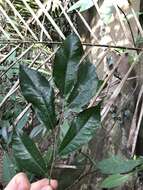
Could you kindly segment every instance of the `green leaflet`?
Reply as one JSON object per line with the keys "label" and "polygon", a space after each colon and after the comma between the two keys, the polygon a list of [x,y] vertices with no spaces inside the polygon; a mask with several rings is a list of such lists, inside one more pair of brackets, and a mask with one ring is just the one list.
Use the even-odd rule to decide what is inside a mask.
{"label": "green leaflet", "polygon": [[60,145],[59,150],[60,155],[65,155],[70,153],[81,147],[84,144],[88,143],[91,139],[95,133],[95,131],[100,125],[100,108],[101,107],[97,106],[88,109],[78,114],[78,116],[73,120],[69,129]]}
{"label": "green leaflet", "polygon": [[78,1],[68,9],[68,12],[78,9],[79,9],[80,12],[86,11],[87,9],[91,8],[94,4],[93,0],[80,0]]}
{"label": "green leaflet", "polygon": [[81,43],[79,39],[75,34],[71,34],[71,35],[67,37],[67,38],[57,52],[55,56],[53,71],[53,75],[54,81],[57,87],[60,91],[61,95],[65,97],[66,98],[74,86],[75,82],[76,84],[77,76],[77,72],[79,63],[81,58],[83,54],[83,49]]}
{"label": "green leaflet", "polygon": [[140,159],[138,160],[126,160],[118,156],[112,156],[111,158],[107,159],[105,159],[101,161],[97,164],[97,168],[99,168],[103,174],[113,174],[126,173],[131,171],[136,167],[141,164],[141,160]]}
{"label": "green leaflet", "polygon": [[60,135],[59,133],[60,137],[61,142],[65,136],[66,135],[68,131],[70,126],[69,125],[67,120],[65,119],[63,123],[60,127]]}
{"label": "green leaflet", "polygon": [[88,104],[91,99],[96,93],[98,87],[99,81],[97,76],[96,71],[95,65],[92,64],[88,61],[84,61],[84,63],[81,63],[78,70],[78,74],[77,81],[67,101],[69,105],[68,104],[68,108],[69,108],[76,111],[80,109],[87,104]]}
{"label": "green leaflet", "polygon": [[4,152],[3,159],[3,163],[2,174],[3,182],[7,184],[12,178],[16,173],[14,164],[10,158],[11,157],[7,154],[9,153]]}
{"label": "green leaflet", "polygon": [[131,175],[132,174],[127,174],[123,175],[119,174],[114,174],[116,175],[112,175],[108,177],[102,182],[101,187],[104,188],[112,188],[117,187],[122,185],[130,179]]}
{"label": "green leaflet", "polygon": [[54,103],[54,93],[53,89],[50,85],[49,83],[44,76],[43,76],[37,71],[31,69],[25,66],[21,65],[20,66],[20,71],[19,75],[20,83],[21,90],[23,95],[28,102],[32,103],[33,107],[34,107],[37,114],[40,119],[48,129],[53,129],[56,125],[56,119]]}
{"label": "green leaflet", "polygon": [[43,158],[42,157],[38,149],[32,140],[25,134],[18,134],[20,135],[14,134],[13,139],[12,147],[13,149],[15,158],[19,166],[22,170],[25,169],[25,170],[38,175],[41,176],[41,175],[44,176],[47,171],[46,170],[46,165]]}

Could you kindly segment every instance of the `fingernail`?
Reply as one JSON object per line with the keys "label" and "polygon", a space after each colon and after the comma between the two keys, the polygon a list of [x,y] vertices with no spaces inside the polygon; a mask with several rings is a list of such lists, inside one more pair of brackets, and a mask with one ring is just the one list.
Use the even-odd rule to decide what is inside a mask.
{"label": "fingernail", "polygon": [[46,186],[41,189],[42,190],[52,190],[51,186]]}

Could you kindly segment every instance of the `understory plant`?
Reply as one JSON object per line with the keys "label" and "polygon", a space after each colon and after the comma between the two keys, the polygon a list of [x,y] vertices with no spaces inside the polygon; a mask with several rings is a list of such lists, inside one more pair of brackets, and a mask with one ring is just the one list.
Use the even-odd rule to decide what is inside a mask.
{"label": "understory plant", "polygon": [[[13,161],[15,164],[15,171],[13,174],[17,171],[26,171],[31,178],[53,177],[53,172],[55,168],[65,167],[70,168],[74,161],[68,162],[64,160],[69,160],[72,154],[77,154],[81,149],[81,147],[89,142],[95,134],[96,129],[100,126],[100,104],[89,108],[88,106],[91,99],[96,93],[99,85],[99,80],[97,76],[95,66],[87,58],[82,61],[84,53],[81,42],[76,35],[72,34],[63,42],[61,47],[56,52],[52,69],[52,75],[49,77],[43,75],[38,71],[22,64],[20,65],[19,72],[20,90],[26,101],[32,105],[32,110],[36,115],[33,125],[27,125],[23,122],[23,118],[19,121],[17,125],[13,127],[10,144],[12,148],[11,155],[13,155]],[[5,152],[5,163],[9,156]],[[74,165],[75,169],[78,166]],[[24,118],[27,114],[25,112]]]}
{"label": "understory plant", "polygon": [[[17,171],[25,171],[31,181],[45,177],[51,178],[58,178],[60,185],[59,189],[63,189],[76,180],[83,173],[86,164],[90,164],[95,171],[100,169],[101,173],[109,175],[102,183],[101,186],[105,188],[112,188],[118,186],[127,181],[134,175],[136,175],[138,170],[142,167],[143,159],[128,160],[115,156],[95,164],[95,161],[87,153],[89,141],[94,137],[97,129],[101,127],[100,110],[100,103],[98,103],[94,106],[88,107],[91,100],[95,95],[101,83],[96,74],[96,67],[86,58],[83,59],[84,51],[81,43],[79,39],[74,33],[67,37],[67,38],[56,52],[52,67],[52,74],[49,76],[41,74],[40,72],[33,68],[32,69],[21,63],[19,70],[19,79],[21,92],[28,104],[31,104],[31,112],[35,114],[32,123],[29,120],[29,111],[24,113],[22,118],[18,121],[17,125],[9,126],[1,129],[1,145],[4,151],[3,173],[4,181],[8,182]],[[62,181],[62,175],[64,183]]]}

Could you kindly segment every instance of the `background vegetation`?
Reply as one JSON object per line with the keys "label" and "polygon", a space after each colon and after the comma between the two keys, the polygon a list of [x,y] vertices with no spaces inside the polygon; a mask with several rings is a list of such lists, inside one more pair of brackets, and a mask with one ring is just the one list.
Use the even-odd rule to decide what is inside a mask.
{"label": "background vegetation", "polygon": [[59,179],[59,189],[102,189],[106,188],[123,189],[140,189],[142,185],[142,170],[143,164],[142,153],[142,127],[143,107],[142,98],[143,94],[142,77],[142,39],[143,35],[142,24],[142,5],[138,6],[139,3],[125,1],[89,1],[83,0],[75,1],[65,1],[49,0],[45,1],[17,0],[12,1],[8,0],[0,0],[0,64],[0,147],[2,156],[1,171],[2,175],[0,184],[4,187],[15,174],[20,171],[26,172],[31,182],[44,177]]}

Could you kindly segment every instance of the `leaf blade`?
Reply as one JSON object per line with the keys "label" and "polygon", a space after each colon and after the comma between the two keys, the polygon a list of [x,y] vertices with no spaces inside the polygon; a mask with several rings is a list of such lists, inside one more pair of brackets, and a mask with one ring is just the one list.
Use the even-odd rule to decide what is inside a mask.
{"label": "leaf blade", "polygon": [[32,103],[33,107],[34,107],[36,112],[40,119],[48,129],[52,129],[55,127],[56,123],[56,119],[54,103],[54,93],[53,89],[50,85],[46,78],[42,76],[39,72],[31,69],[25,66],[21,65],[20,64],[20,68],[19,77],[21,90],[23,95],[28,102]]}
{"label": "leaf blade", "polygon": [[21,169],[25,169],[30,172],[35,174],[44,176],[46,172],[46,166],[44,160],[41,155],[41,154],[32,140],[25,134],[18,134],[17,136],[16,132],[13,137],[12,150],[13,148],[14,155]]}
{"label": "leaf blade", "polygon": [[77,73],[78,65],[83,54],[83,50],[82,45],[79,39],[75,34],[71,34],[71,35],[67,37],[67,38],[57,52],[55,56],[54,64],[53,69],[53,75],[54,81],[57,87],[60,91],[61,95],[65,97],[69,94],[73,87],[76,81],[77,77]]}
{"label": "leaf blade", "polygon": [[68,108],[73,110],[76,111],[76,109],[80,109],[87,104],[88,104],[92,97],[95,96],[96,92],[98,88],[99,82],[99,80],[96,73],[96,69],[95,65],[92,64],[88,61],[83,62],[85,63],[80,64],[78,71],[77,83],[75,85],[67,101],[69,105],[68,104]]}
{"label": "leaf blade", "polygon": [[15,168],[14,164],[10,158],[11,157],[7,154],[9,153],[4,152],[3,158],[3,162],[2,175],[3,182],[7,183],[5,184],[9,183],[9,182],[16,173],[15,169],[14,166]]}
{"label": "leaf blade", "polygon": [[94,134],[96,128],[100,126],[100,108],[101,107],[97,106],[88,109],[78,114],[77,118],[74,119],[68,131],[60,145],[59,150],[60,155],[65,155],[70,153],[81,147],[84,144],[89,142]]}
{"label": "leaf blade", "polygon": [[127,174],[123,175],[119,174],[114,174],[116,175],[112,175],[108,177],[102,182],[101,187],[104,188],[112,188],[117,187],[122,185],[130,179],[131,175],[132,174]]}
{"label": "leaf blade", "polygon": [[119,173],[121,174],[126,173],[131,171],[136,167],[141,164],[141,161],[139,160],[126,160],[118,156],[112,156],[111,158],[105,159],[101,161],[97,164],[97,168],[100,169],[103,174],[119,174]]}

